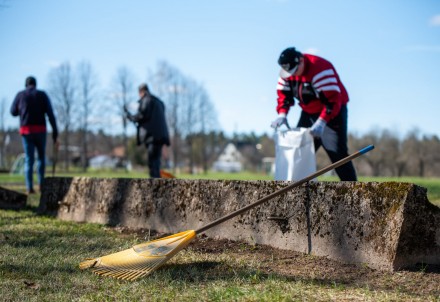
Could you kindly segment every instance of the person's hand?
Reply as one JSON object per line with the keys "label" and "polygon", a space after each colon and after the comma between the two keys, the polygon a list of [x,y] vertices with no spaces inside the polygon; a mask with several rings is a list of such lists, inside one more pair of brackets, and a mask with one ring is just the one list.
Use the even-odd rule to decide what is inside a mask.
{"label": "person's hand", "polygon": [[59,140],[55,139],[53,141],[53,146],[56,151],[60,150],[59,149],[59,145],[60,146]]}
{"label": "person's hand", "polygon": [[321,138],[324,132],[324,130],[326,126],[326,121],[320,118],[318,118],[318,119],[311,127],[311,134],[316,138]]}
{"label": "person's hand", "polygon": [[280,115],[278,118],[271,123],[271,127],[275,129],[276,129],[284,124],[289,130],[290,128],[290,127],[288,123],[287,119],[285,115]]}
{"label": "person's hand", "polygon": [[127,107],[127,105],[123,105],[123,109],[125,117],[128,119],[131,119],[129,118],[131,115]]}
{"label": "person's hand", "polygon": [[133,118],[131,114],[128,110],[126,106],[127,105],[123,105],[124,114],[125,118],[133,122]]}

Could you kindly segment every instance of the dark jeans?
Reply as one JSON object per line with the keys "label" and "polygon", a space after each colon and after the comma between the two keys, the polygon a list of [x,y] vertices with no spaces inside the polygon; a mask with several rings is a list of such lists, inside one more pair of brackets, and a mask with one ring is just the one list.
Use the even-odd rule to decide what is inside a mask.
{"label": "dark jeans", "polygon": [[37,170],[38,182],[41,187],[44,181],[45,169],[45,159],[46,137],[46,133],[36,133],[34,134],[22,135],[22,141],[25,153],[25,174],[26,186],[28,191],[33,191],[33,167],[35,159],[35,150],[37,150],[38,157],[37,164]]}
{"label": "dark jeans", "polygon": [[[347,105],[342,106],[339,114],[326,125],[335,131],[336,131],[338,140],[337,144],[337,148],[336,152],[331,151],[325,148],[322,144],[321,139],[314,139],[315,146],[315,150],[318,150],[321,145],[322,145],[329,157],[332,163],[336,162],[348,156],[347,137]],[[356,173],[353,165],[351,161],[335,169],[337,174],[342,181],[357,181]],[[319,114],[309,114],[303,111],[302,111],[297,127],[303,127],[308,128],[312,126],[315,121],[319,118]]]}
{"label": "dark jeans", "polygon": [[160,168],[161,160],[162,148],[163,144],[156,144],[152,143],[147,145],[148,156],[148,160],[149,172],[151,178],[160,178]]}

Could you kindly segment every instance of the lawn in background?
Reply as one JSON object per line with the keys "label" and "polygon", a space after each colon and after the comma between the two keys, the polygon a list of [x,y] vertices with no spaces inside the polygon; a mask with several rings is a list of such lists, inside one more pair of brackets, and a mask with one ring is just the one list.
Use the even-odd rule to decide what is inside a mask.
{"label": "lawn in background", "polygon": [[[427,188],[429,202],[440,206],[440,178],[400,177],[402,178],[392,177],[359,177],[359,181],[369,182],[371,181],[384,182],[388,181],[405,182],[413,183],[423,187]],[[273,180],[272,176],[267,174],[248,172],[233,173],[213,172],[211,171],[206,174],[176,174],[177,178],[182,179],[192,179],[233,180]],[[138,171],[132,171],[128,172],[122,171],[90,171],[86,173],[81,172],[61,173],[57,173],[56,176],[67,176],[65,177],[81,176],[103,178],[146,178],[148,177],[146,172]],[[6,185],[20,190],[24,183],[24,177],[20,175],[0,174],[0,185]],[[338,178],[334,176],[324,176],[317,178],[321,181],[338,181]],[[47,176],[51,175],[49,172]]]}

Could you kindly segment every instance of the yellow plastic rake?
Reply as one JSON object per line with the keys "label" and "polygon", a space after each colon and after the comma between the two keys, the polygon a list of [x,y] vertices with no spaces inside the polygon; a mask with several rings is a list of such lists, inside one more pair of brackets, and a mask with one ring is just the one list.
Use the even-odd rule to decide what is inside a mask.
{"label": "yellow plastic rake", "polygon": [[242,213],[286,192],[307,182],[333,169],[338,167],[371,150],[375,147],[370,145],[337,162],[330,165],[286,187],[268,195],[251,204],[222,217],[196,230],[189,230],[148,242],[133,246],[132,248],[108,255],[92,259],[87,259],[79,264],[80,269],[85,269],[89,268],[95,273],[99,275],[106,276],[133,281],[138,278],[145,276],[157,269],[177,253],[188,245],[196,236],[213,227]]}
{"label": "yellow plastic rake", "polygon": [[91,268],[94,273],[104,276],[109,276],[121,279],[132,280],[145,276],[159,267],[179,251],[187,246],[196,235],[195,230],[190,230],[179,233],[145,243],[133,246],[132,248],[98,258],[94,259],[89,259],[80,263],[80,269]]}

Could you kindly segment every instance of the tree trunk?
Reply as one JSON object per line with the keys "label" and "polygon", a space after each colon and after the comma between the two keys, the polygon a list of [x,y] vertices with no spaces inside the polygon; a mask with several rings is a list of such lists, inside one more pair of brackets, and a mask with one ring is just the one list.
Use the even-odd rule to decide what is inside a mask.
{"label": "tree trunk", "polygon": [[128,148],[127,129],[127,120],[125,116],[124,115],[122,119],[123,123],[123,149],[124,147],[123,153],[124,170],[127,172],[128,172],[127,165],[128,160],[127,156]]}
{"label": "tree trunk", "polygon": [[87,156],[88,152],[87,131],[88,130],[84,129],[82,131],[82,152],[81,156],[82,168],[83,172],[86,172],[87,170],[88,164],[88,160]]}
{"label": "tree trunk", "polygon": [[65,171],[69,171],[69,158],[70,160],[69,151],[69,130],[68,126],[65,126],[64,131],[64,167]]}
{"label": "tree trunk", "polygon": [[419,159],[419,177],[424,177],[425,171],[425,164],[423,159]]}
{"label": "tree trunk", "polygon": [[188,145],[188,149],[189,155],[188,153],[189,159],[189,172],[190,174],[194,174],[194,157],[193,146],[193,142],[192,138],[187,138]]}
{"label": "tree trunk", "polygon": [[205,175],[207,174],[208,170],[208,160],[207,151],[206,136],[203,132],[202,134],[202,159],[203,171]]}

